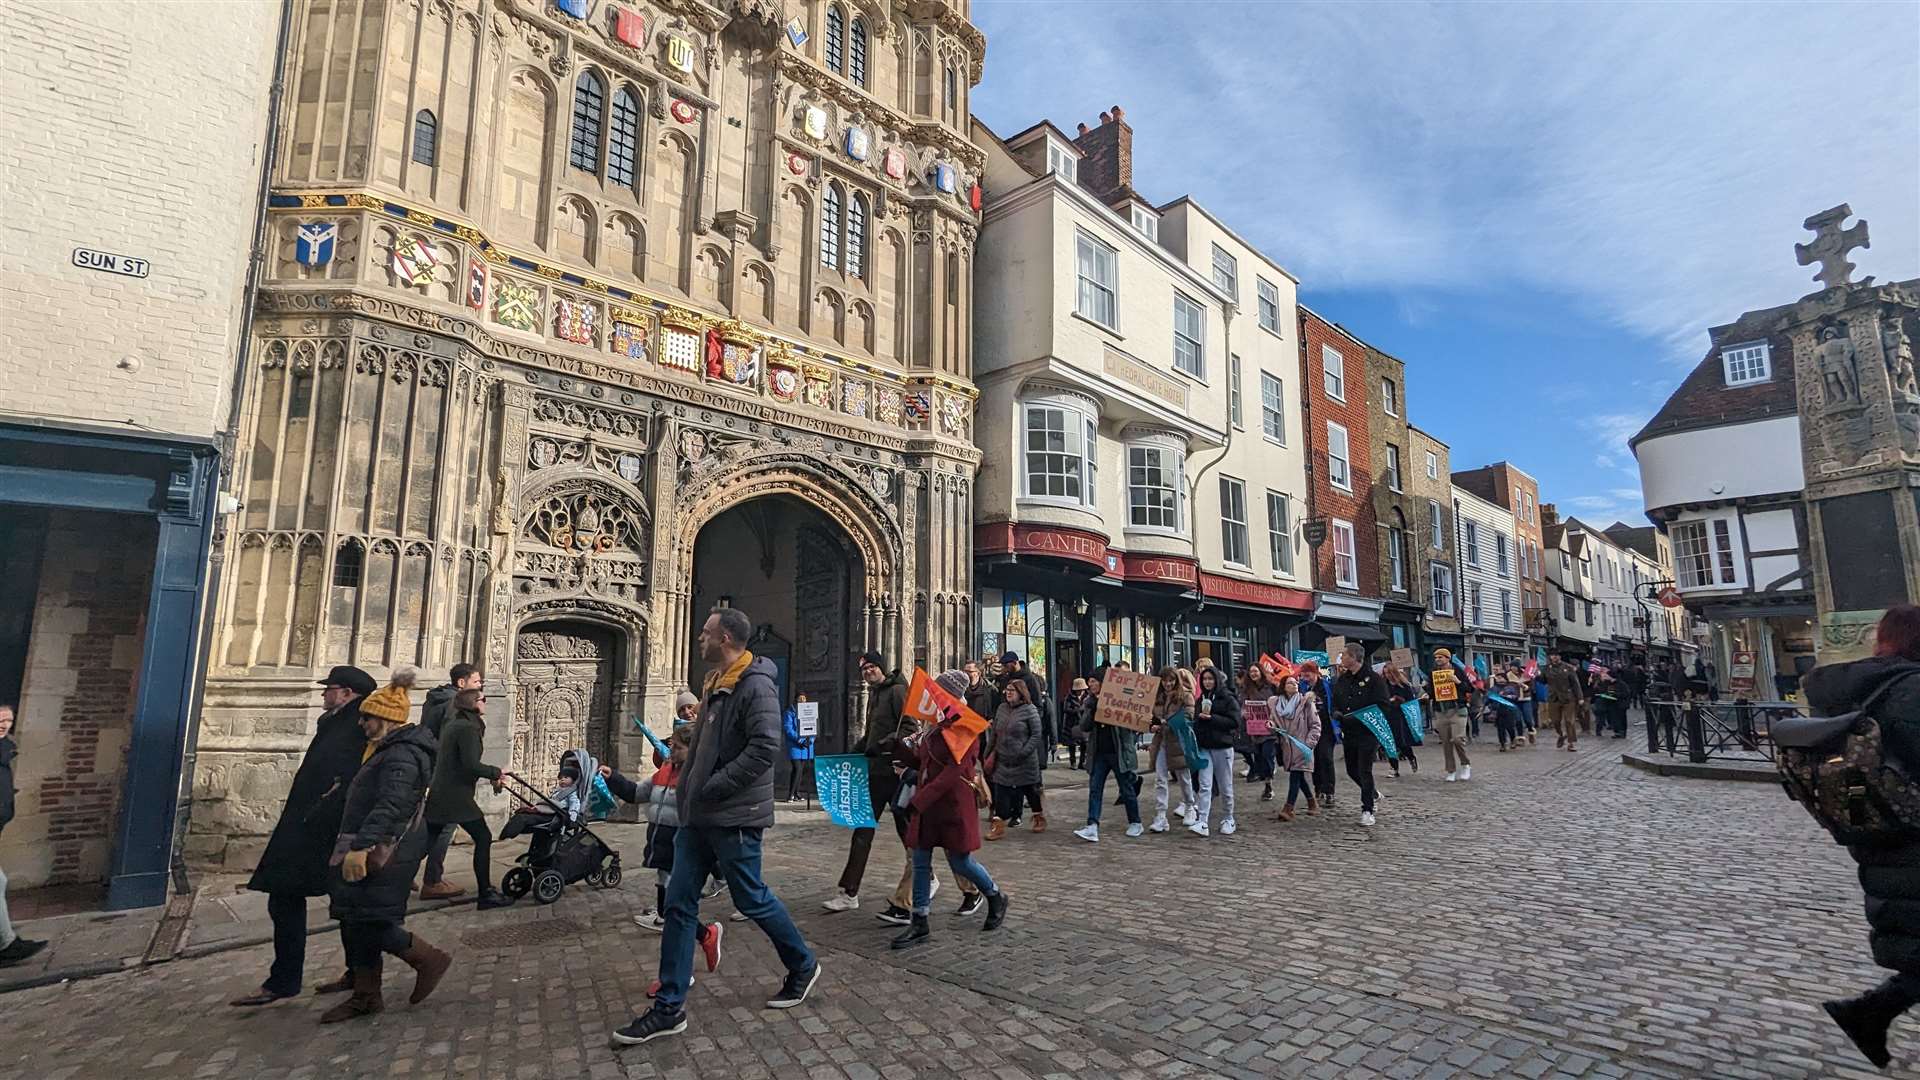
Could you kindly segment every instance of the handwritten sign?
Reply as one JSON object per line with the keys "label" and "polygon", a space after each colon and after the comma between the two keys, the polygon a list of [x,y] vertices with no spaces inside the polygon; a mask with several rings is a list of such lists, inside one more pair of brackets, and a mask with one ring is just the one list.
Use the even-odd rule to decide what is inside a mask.
{"label": "handwritten sign", "polygon": [[872,810],[868,761],[865,755],[825,755],[815,759],[815,786],[823,807],[834,824],[853,829],[877,827]]}
{"label": "handwritten sign", "polygon": [[1411,671],[1414,664],[1414,657],[1411,648],[1400,647],[1392,650],[1390,655],[1392,667],[1404,671]]}
{"label": "handwritten sign", "polygon": [[909,686],[904,715],[917,721],[928,729],[949,718],[953,721],[941,731],[955,762],[961,761],[968,750],[988,727],[989,722],[939,686],[922,669],[916,669]]}
{"label": "handwritten sign", "polygon": [[1325,653],[1336,665],[1346,648],[1347,640],[1344,636],[1329,636],[1325,643]]}
{"label": "handwritten sign", "polygon": [[819,702],[801,702],[796,704],[796,726],[801,737],[812,737],[818,735]]}
{"label": "handwritten sign", "polygon": [[1268,737],[1272,733],[1271,718],[1271,707],[1267,701],[1248,701],[1243,704],[1242,713],[1246,732],[1249,737],[1256,739]]}
{"label": "handwritten sign", "polygon": [[1146,732],[1151,725],[1153,704],[1158,682],[1154,675],[1109,669],[1096,705],[1095,721],[1139,732]]}

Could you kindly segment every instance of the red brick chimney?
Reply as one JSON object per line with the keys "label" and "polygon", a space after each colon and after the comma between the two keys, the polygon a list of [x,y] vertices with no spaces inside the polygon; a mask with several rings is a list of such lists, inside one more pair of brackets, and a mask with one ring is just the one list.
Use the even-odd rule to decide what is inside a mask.
{"label": "red brick chimney", "polygon": [[1100,114],[1100,127],[1089,130],[1085,124],[1079,125],[1079,135],[1074,141],[1084,156],[1077,169],[1078,183],[1103,201],[1109,201],[1118,190],[1131,187],[1132,131],[1120,106],[1115,105]]}
{"label": "red brick chimney", "polygon": [[1541,526],[1547,527],[1559,524],[1559,518],[1555,504],[1541,502],[1538,506]]}

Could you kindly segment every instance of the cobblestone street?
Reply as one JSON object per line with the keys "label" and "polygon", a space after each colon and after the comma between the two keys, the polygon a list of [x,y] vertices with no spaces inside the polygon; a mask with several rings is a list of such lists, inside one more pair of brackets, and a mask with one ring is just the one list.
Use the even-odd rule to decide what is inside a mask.
{"label": "cobblestone street", "polygon": [[[1071,837],[1084,812],[1084,788],[1050,787],[1051,831],[989,844],[981,856],[1014,900],[1007,927],[992,937],[953,917],[951,883],[935,903],[934,942],[902,956],[886,949],[893,931],[873,919],[900,866],[895,852],[874,860],[861,910],[833,916],[820,911],[845,851],[845,833],[822,826],[780,827],[770,834],[766,874],[821,954],[825,978],[809,1005],[782,1014],[760,1007],[779,980],[771,948],[751,925],[730,923],[722,971],[697,977],[687,1035],[616,1053],[606,1043],[653,976],[659,940],[629,919],[652,901],[637,828],[608,829],[631,867],[621,890],[595,894],[574,886],[556,906],[481,913],[465,906],[414,917],[409,926],[458,953],[456,969],[432,1001],[410,1009],[389,961],[388,1012],[368,1022],[321,1029],[314,998],[244,1015],[223,1002],[257,984],[269,957],[264,946],[4,997],[10,1054],[0,1078],[393,1076],[850,1078],[971,1077],[1874,1077],[1818,1009],[1820,999],[1874,982],[1851,864],[1774,786],[1652,778],[1619,764],[1620,742],[1589,740],[1579,756],[1541,747],[1504,756],[1482,741],[1472,783],[1442,784],[1436,752],[1420,775],[1385,780],[1379,828],[1362,831],[1350,783],[1331,817],[1280,824],[1244,783],[1240,834],[1203,840],[1181,832],[1128,840],[1116,807],[1097,847]],[[1910,1020],[1896,1030],[1894,1075],[1919,1076],[1920,1041]],[[337,972],[341,954],[332,936],[314,938],[308,978]]]}

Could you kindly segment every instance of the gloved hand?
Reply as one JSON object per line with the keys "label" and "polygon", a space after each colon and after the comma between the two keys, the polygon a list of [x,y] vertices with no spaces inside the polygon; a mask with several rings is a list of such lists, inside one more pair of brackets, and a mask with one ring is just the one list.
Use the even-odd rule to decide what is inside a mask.
{"label": "gloved hand", "polygon": [[364,879],[367,875],[367,864],[369,851],[365,850],[352,850],[345,855],[342,866],[342,876],[347,883],[356,883]]}

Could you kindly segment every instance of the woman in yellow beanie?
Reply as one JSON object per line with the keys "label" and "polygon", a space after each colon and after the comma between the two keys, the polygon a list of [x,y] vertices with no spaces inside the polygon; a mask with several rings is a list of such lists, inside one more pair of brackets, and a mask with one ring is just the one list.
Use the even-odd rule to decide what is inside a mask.
{"label": "woman in yellow beanie", "polygon": [[416,970],[416,980],[410,1000],[417,1005],[431,993],[451,965],[451,957],[403,928],[412,879],[429,846],[421,810],[438,749],[432,735],[410,721],[413,668],[396,670],[390,684],[368,695],[360,704],[360,724],[367,741],[367,758],[349,786],[329,871],[330,914],[338,921],[352,983],[352,996],[321,1015],[323,1024],[381,1012],[382,955],[391,952]]}

